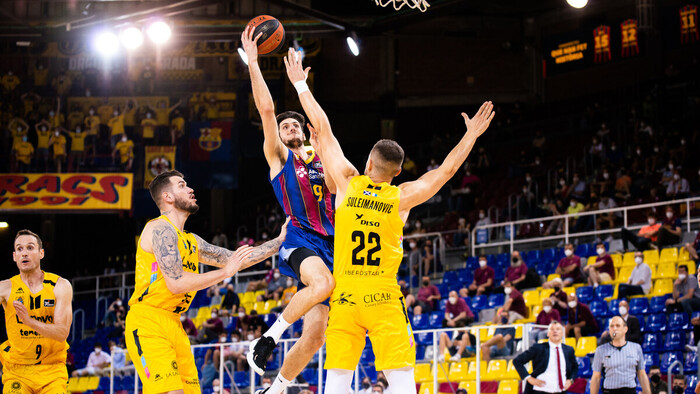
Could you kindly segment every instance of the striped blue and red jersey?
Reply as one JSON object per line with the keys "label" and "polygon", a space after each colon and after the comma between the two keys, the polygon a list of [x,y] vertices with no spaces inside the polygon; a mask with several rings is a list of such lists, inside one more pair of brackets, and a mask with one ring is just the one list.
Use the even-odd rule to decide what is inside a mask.
{"label": "striped blue and red jersey", "polygon": [[280,173],[270,181],[278,201],[284,210],[286,216],[290,216],[291,224],[296,227],[311,231],[325,237],[334,236],[334,208],[333,197],[324,182],[324,174],[321,161],[313,151],[306,162],[288,149],[288,158]]}

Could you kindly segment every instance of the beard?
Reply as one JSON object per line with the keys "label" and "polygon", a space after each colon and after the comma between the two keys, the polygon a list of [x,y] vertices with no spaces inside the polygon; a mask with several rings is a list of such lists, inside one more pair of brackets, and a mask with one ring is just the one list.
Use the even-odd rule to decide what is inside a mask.
{"label": "beard", "polygon": [[288,147],[290,149],[295,149],[301,147],[303,144],[303,140],[299,138],[292,138],[286,141],[283,141],[284,145]]}
{"label": "beard", "polygon": [[193,214],[197,212],[199,208],[199,206],[195,203],[191,201],[179,199],[177,199],[174,204],[177,209],[183,210],[191,214]]}

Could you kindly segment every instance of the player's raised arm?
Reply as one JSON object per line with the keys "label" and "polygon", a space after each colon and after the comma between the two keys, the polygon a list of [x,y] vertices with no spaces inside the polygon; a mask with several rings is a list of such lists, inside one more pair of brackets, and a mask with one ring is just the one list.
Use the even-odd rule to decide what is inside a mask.
{"label": "player's raised arm", "polygon": [[24,304],[17,301],[12,302],[18,318],[25,324],[43,336],[61,342],[66,341],[70,333],[70,329],[73,315],[72,308],[72,300],[73,292],[70,282],[61,277],[56,284],[54,291],[55,297],[55,306],[53,318],[53,324],[49,323],[44,323],[38,320],[31,318]]}
{"label": "player's raised arm", "polygon": [[[289,217],[282,227],[279,236],[256,247],[253,247],[250,255],[242,261],[239,270],[245,269],[253,265],[270,257],[276,253],[285,239],[287,226],[289,222]],[[205,264],[222,268],[225,267],[227,261],[235,253],[227,249],[209,243],[195,234],[197,240],[199,253],[199,262]]]}
{"label": "player's raised arm", "polygon": [[[291,48],[284,59],[288,77],[297,90],[301,104],[311,123],[310,129],[312,145],[317,145],[326,174],[330,176],[337,190],[345,191],[351,178],[359,174],[357,170],[345,157],[339,143],[333,134],[328,117],[309,90],[306,81],[310,67],[303,69],[300,53],[296,52]],[[339,196],[336,200],[343,200]]]}
{"label": "player's raised arm", "polygon": [[465,120],[467,131],[459,142],[448,155],[440,166],[436,169],[428,172],[415,181],[403,183],[399,186],[401,190],[401,196],[399,208],[400,211],[407,211],[416,206],[421,204],[429,199],[437,193],[454,175],[462,165],[465,160],[472,149],[478,137],[482,135],[488,127],[495,114],[492,102],[488,101],[483,103],[481,107],[471,120],[466,113],[461,113]]}
{"label": "player's raised arm", "polygon": [[231,253],[226,259],[222,269],[210,271],[202,274],[194,273],[183,270],[182,261],[177,245],[178,237],[173,227],[163,220],[157,220],[148,224],[140,241],[142,249],[147,252],[153,252],[168,289],[172,294],[177,294],[205,289],[233,275],[240,270],[241,264],[253,253],[253,248],[244,246]]}
{"label": "player's raised arm", "polygon": [[258,53],[257,42],[262,33],[253,38],[255,28],[247,27],[242,34],[242,44],[248,58],[248,63],[254,100],[262,120],[264,136],[264,153],[272,172],[279,172],[287,157],[287,150],[280,140],[278,133],[278,127],[275,115],[274,101],[265,82],[260,68],[258,62]]}

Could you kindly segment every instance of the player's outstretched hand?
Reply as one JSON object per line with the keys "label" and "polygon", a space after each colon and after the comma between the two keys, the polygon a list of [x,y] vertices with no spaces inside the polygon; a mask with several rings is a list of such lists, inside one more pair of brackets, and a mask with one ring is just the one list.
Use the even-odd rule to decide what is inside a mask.
{"label": "player's outstretched hand", "polygon": [[279,236],[277,237],[282,243],[286,239],[287,229],[287,227],[290,221],[290,217],[287,217],[285,223],[282,225]]}
{"label": "player's outstretched hand", "polygon": [[475,133],[477,137],[481,136],[489,126],[491,121],[496,113],[493,110],[493,104],[490,100],[486,102],[484,102],[476,114],[470,119],[468,115],[464,112],[461,114],[465,120],[465,124],[467,128],[467,132],[471,133]]}
{"label": "player's outstretched hand", "polygon": [[257,44],[258,40],[262,35],[262,32],[257,35],[258,36],[253,36],[255,31],[254,27],[247,26],[243,32],[241,37],[243,48],[245,51],[248,58],[248,65],[257,60],[258,54],[258,48]]}
{"label": "player's outstretched hand", "polygon": [[237,249],[233,254],[228,260],[224,268],[226,271],[227,276],[233,276],[240,270],[241,266],[248,258],[253,252],[254,248],[248,245],[244,245]]}
{"label": "player's outstretched hand", "polygon": [[309,72],[311,68],[307,67],[305,70],[302,64],[301,53],[300,51],[296,51],[292,48],[289,48],[288,55],[284,57],[284,61],[286,68],[288,77],[290,81],[293,84],[300,81],[306,81]]}

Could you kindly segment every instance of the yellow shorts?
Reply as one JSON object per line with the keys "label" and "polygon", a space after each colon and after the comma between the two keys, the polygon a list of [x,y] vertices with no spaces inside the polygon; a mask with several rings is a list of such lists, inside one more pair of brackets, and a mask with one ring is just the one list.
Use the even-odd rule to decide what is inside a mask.
{"label": "yellow shorts", "polygon": [[412,330],[401,293],[393,289],[384,291],[380,288],[368,289],[346,286],[336,286],[331,298],[329,324],[326,333],[326,369],[336,369],[355,370],[366,342],[366,334],[369,334],[375,356],[375,365],[377,370],[394,369],[415,366],[415,347]]}
{"label": "yellow shorts", "polygon": [[2,376],[3,388],[3,394],[62,394],[67,393],[68,379],[67,367],[65,363],[52,364],[26,365],[6,363],[3,365],[4,371]]}
{"label": "yellow shorts", "polygon": [[143,393],[159,393],[183,389],[185,393],[200,393],[200,387],[194,357],[191,351],[189,338],[184,330],[177,314],[148,306],[138,304],[132,306],[126,318],[125,335],[127,349],[143,385]]}

